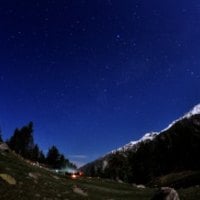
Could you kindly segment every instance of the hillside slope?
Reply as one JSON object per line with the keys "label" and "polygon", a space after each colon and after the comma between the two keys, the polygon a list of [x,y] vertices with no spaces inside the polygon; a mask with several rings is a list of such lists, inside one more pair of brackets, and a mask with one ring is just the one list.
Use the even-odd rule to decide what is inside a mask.
{"label": "hillside slope", "polygon": [[137,188],[127,184],[122,184],[112,181],[93,178],[89,178],[85,177],[80,179],[74,180],[61,175],[55,174],[47,170],[34,166],[22,159],[22,158],[11,152],[0,151],[0,200],[14,200],[18,199],[23,200],[80,200],[88,199],[95,200],[117,199],[116,200],[124,199],[122,200],[136,199],[147,200],[151,198],[154,192],[154,189],[145,189],[141,190]]}
{"label": "hillside slope", "polygon": [[[128,184],[111,181],[98,178],[85,177],[80,179],[74,180],[68,178],[64,176],[58,175],[44,169],[41,169],[35,166],[33,166],[23,160],[22,158],[11,152],[5,152],[0,150],[0,200],[14,200],[18,199],[23,200],[112,200],[150,200],[154,195],[156,189],[147,188],[139,189],[134,185],[133,186]],[[179,194],[181,200],[195,200],[200,199],[200,187],[189,187],[191,188],[177,190]],[[6,175],[8,176],[1,176]]]}

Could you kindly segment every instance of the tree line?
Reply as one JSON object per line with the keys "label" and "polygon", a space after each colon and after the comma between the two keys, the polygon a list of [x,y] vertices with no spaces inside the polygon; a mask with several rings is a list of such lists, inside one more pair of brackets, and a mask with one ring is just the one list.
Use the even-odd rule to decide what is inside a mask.
{"label": "tree line", "polygon": [[[10,148],[12,150],[23,157],[23,158],[28,159],[34,162],[38,162],[42,164],[46,165],[50,168],[55,169],[59,169],[67,167],[76,168],[75,164],[71,163],[58,149],[55,145],[49,148],[48,153],[45,155],[41,149],[39,148],[38,144],[35,144],[33,134],[34,130],[33,129],[33,124],[31,121],[29,124],[24,126],[20,129],[16,128],[13,134],[6,142]],[[1,131],[0,129],[0,142],[2,142],[3,141]]]}

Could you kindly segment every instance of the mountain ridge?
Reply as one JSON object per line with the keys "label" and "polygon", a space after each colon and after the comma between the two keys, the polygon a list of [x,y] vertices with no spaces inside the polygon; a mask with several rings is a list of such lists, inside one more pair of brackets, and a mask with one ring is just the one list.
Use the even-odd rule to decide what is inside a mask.
{"label": "mountain ridge", "polygon": [[112,150],[112,151],[106,154],[106,155],[111,153],[115,153],[119,151],[124,151],[128,150],[132,148],[134,148],[134,146],[141,142],[144,142],[148,140],[152,140],[158,135],[165,131],[166,131],[170,128],[176,123],[179,121],[184,119],[185,118],[189,118],[194,115],[200,114],[200,103],[196,105],[190,110],[190,111],[186,113],[181,117],[173,121],[165,128],[158,132],[152,131],[144,134],[140,139],[131,141],[123,146],[116,149],[117,150]]}
{"label": "mountain ridge", "polygon": [[158,132],[151,132],[144,135],[143,137],[136,141],[132,141],[124,146],[112,151],[104,156],[103,156],[92,162],[80,168],[87,174],[93,176],[98,176],[106,178],[121,179],[126,182],[146,183],[157,177],[174,171],[189,170],[196,170],[200,166],[200,162],[195,161],[199,151],[200,151],[200,104],[198,104],[181,117],[175,120],[166,128]]}

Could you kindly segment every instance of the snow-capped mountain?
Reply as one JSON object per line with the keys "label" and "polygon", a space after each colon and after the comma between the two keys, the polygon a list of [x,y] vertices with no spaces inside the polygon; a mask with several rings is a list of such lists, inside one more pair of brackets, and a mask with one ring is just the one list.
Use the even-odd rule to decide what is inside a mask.
{"label": "snow-capped mountain", "polygon": [[158,132],[154,132],[146,133],[143,137],[138,140],[134,141],[131,141],[131,142],[127,144],[122,147],[121,147],[116,150],[111,151],[111,153],[121,152],[129,150],[137,150],[138,146],[138,144],[140,144],[142,142],[153,140],[156,136],[163,132],[168,130],[169,129],[175,124],[179,121],[185,119],[185,118],[189,118],[194,115],[200,114],[200,104],[197,104],[194,108],[187,113],[181,117],[179,119],[175,120],[164,129],[162,131]]}
{"label": "snow-capped mountain", "polygon": [[190,111],[183,116],[183,118],[189,118],[194,115],[200,114],[200,104],[197,105]]}
{"label": "snow-capped mountain", "polygon": [[[200,131],[200,103],[192,109],[187,113],[181,117],[175,120],[164,129],[159,132],[154,132],[146,133],[143,137],[138,140],[129,142],[129,143],[115,150],[114,150],[98,159],[82,167],[82,170],[87,171],[89,175],[91,171],[96,172],[100,170],[103,172],[105,168],[109,168],[109,160],[114,156],[120,155],[126,157],[129,153],[133,153],[137,154],[138,152],[141,153],[141,149],[143,146],[154,147],[148,152],[152,152],[152,149],[155,149],[155,155],[162,151],[166,153],[167,158],[169,159],[175,155],[181,159],[183,159],[179,162],[183,162],[183,166],[186,162],[184,160],[188,155],[188,148],[192,152],[196,152],[191,154],[188,159],[193,157],[192,156],[196,154],[197,145],[200,151],[200,135],[199,137]],[[178,150],[176,148],[177,146],[183,148]],[[173,160],[175,168],[176,166],[176,161]],[[146,159],[145,155],[141,160]],[[189,147],[185,148],[186,144]],[[160,144],[164,144],[161,147]],[[181,152],[181,155],[178,153]],[[170,151],[168,152],[168,148]],[[185,153],[186,149],[187,152]],[[190,138],[190,140],[187,139]]]}
{"label": "snow-capped mountain", "polygon": [[169,129],[175,124],[179,121],[183,120],[183,119],[192,117],[192,116],[200,114],[200,104],[197,104],[197,105],[192,108],[194,109],[192,109],[187,113],[181,117],[175,120],[164,129],[159,133],[169,130],[167,129]]}

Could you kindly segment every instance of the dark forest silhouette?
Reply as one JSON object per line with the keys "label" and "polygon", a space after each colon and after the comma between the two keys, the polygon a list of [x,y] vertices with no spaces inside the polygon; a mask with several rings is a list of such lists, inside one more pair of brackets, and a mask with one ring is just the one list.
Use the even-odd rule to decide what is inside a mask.
{"label": "dark forest silhouette", "polygon": [[[35,144],[33,134],[34,130],[33,129],[33,124],[31,121],[28,125],[24,126],[20,129],[16,128],[13,135],[8,139],[6,143],[7,143],[11,150],[15,151],[16,153],[20,155],[24,158],[29,160],[43,164],[44,164],[50,168],[55,169],[60,169],[65,167],[69,167],[76,168],[75,164],[71,163],[58,149],[55,145],[49,148],[47,155],[44,154],[37,144]],[[3,141],[1,136],[1,130],[0,133],[0,142]]]}
{"label": "dark forest silhouette", "polygon": [[[174,124],[171,128],[163,132],[154,139],[155,140],[149,141],[141,142],[137,150],[138,151],[131,150],[118,152],[106,156],[86,165],[81,169],[89,176],[98,176],[111,179],[120,180],[131,183],[144,184],[150,183],[157,178],[171,173],[176,173],[186,171],[198,171],[200,167],[199,153],[200,151],[200,115],[195,115],[191,117],[183,119]],[[193,177],[182,182],[181,181],[174,183],[175,187],[182,186],[182,187],[199,183],[199,178],[195,174],[195,178]],[[104,166],[105,159],[108,165]]]}

